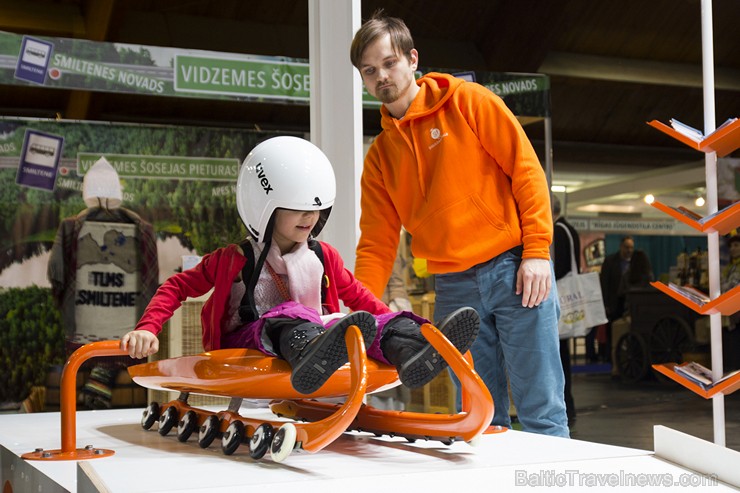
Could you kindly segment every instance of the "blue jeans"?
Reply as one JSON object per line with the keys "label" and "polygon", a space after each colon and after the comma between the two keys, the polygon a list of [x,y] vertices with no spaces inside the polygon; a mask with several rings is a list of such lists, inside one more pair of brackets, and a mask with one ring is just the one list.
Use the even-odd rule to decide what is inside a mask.
{"label": "blue jeans", "polygon": [[[515,295],[516,277],[521,261],[522,247],[516,247],[486,262],[459,273],[435,275],[435,320],[439,320],[456,309],[467,305],[477,310],[481,319],[481,331],[471,349],[475,368],[492,393],[496,410],[491,424],[510,427],[507,374],[518,417],[524,431],[569,438],[564,400],[564,378],[560,359],[557,323],[560,312],[554,274],[550,296],[538,306],[533,308],[522,307],[522,295]],[[461,400],[459,381],[452,375],[457,388],[457,402],[459,410]]]}

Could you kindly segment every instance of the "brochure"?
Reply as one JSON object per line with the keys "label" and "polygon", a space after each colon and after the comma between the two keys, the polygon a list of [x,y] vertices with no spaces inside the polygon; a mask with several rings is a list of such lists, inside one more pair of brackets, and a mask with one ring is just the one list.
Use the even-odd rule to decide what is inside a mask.
{"label": "brochure", "polygon": [[674,283],[669,283],[668,286],[672,289],[695,303],[700,306],[701,306],[710,301],[708,294],[690,286],[680,286]]}
{"label": "brochure", "polygon": [[702,131],[685,124],[675,119],[670,119],[670,123],[673,129],[698,143],[719,130],[731,124],[737,120],[737,118],[730,118],[718,127],[711,133],[705,137]]}
{"label": "brochure", "polygon": [[740,373],[740,369],[728,373],[724,375],[715,382],[712,378],[712,371],[697,362],[688,362],[674,367],[674,371],[694,382],[704,389],[707,390],[713,387],[719,383],[739,373]]}
{"label": "brochure", "polygon": [[694,212],[684,207],[679,206],[679,210],[686,215],[692,216],[699,216],[698,222],[703,224],[713,218],[722,214],[728,213],[731,209],[735,208],[740,207],[740,201],[737,201],[717,211],[702,218]]}

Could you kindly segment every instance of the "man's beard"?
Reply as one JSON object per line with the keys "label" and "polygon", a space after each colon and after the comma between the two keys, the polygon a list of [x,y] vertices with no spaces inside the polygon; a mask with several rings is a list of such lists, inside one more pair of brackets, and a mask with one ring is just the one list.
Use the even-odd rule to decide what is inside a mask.
{"label": "man's beard", "polygon": [[376,91],[376,96],[378,100],[385,104],[391,104],[398,100],[400,93],[396,85],[392,85],[387,87]]}

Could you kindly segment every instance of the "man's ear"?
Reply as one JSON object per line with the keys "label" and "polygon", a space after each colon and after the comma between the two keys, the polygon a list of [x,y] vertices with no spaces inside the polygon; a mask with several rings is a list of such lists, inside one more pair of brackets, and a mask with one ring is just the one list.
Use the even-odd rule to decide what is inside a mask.
{"label": "man's ear", "polygon": [[409,53],[410,63],[412,70],[416,70],[418,67],[418,51],[415,49],[411,49]]}

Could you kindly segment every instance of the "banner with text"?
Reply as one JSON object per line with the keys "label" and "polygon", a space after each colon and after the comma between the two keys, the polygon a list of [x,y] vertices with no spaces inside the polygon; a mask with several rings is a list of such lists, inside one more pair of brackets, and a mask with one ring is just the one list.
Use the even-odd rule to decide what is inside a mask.
{"label": "banner with text", "polygon": [[[157,96],[264,101],[300,104],[309,104],[311,86],[308,60],[295,58],[228,53],[117,43],[96,42],[79,39],[27,36],[0,31],[0,85],[41,85],[47,87],[107,92],[147,94]],[[517,116],[549,116],[549,78],[542,74],[529,74],[482,72],[463,72],[459,76],[478,82],[500,96]],[[366,107],[377,107],[381,104],[363,89],[363,100]],[[418,76],[433,69],[420,69]],[[434,69],[455,74],[456,70]]]}

